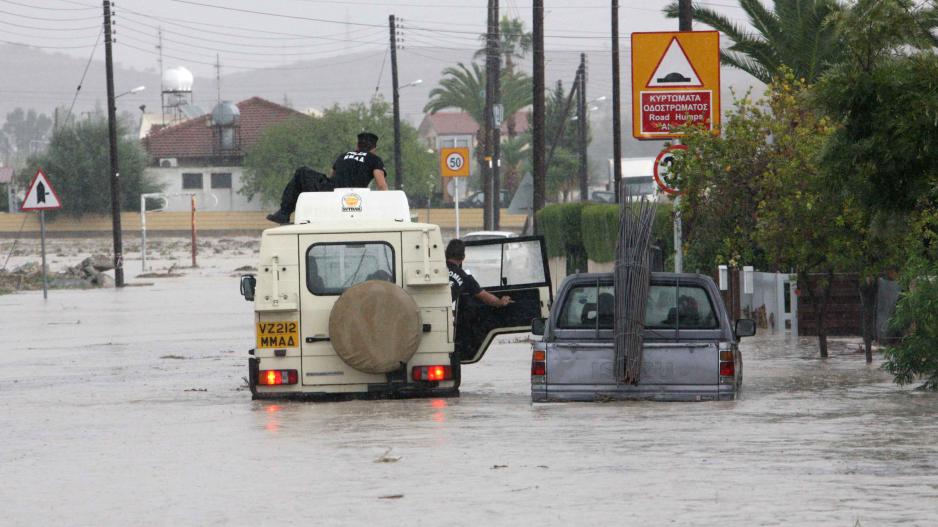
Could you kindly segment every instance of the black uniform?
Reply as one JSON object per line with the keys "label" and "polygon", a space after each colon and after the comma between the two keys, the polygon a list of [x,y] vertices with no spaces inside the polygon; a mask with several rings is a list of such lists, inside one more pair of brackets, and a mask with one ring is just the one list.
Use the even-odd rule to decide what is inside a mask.
{"label": "black uniform", "polygon": [[378,156],[369,152],[349,151],[339,156],[333,164],[335,174],[332,179],[334,188],[363,188],[369,186],[374,176],[374,170],[384,170],[383,160]]}
{"label": "black uniform", "polygon": [[475,279],[475,278],[468,274],[458,265],[451,262],[447,262],[447,266],[449,271],[449,282],[451,289],[451,293],[452,301],[456,301],[459,296],[463,294],[467,294],[473,297],[482,291],[481,287]]}
{"label": "black uniform", "polygon": [[376,169],[384,170],[384,164],[380,157],[371,153],[350,151],[339,156],[333,165],[336,174],[331,178],[319,172],[304,166],[297,169],[292,179],[288,182],[281,199],[280,211],[286,219],[294,211],[298,197],[303,192],[330,192],[337,188],[363,188],[369,186],[374,176],[372,172]]}

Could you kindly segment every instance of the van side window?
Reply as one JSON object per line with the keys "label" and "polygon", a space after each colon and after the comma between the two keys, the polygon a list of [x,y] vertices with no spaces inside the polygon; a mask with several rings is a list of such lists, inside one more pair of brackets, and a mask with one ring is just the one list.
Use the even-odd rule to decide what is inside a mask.
{"label": "van side window", "polygon": [[[651,285],[645,311],[645,328],[650,329],[718,329],[719,325],[715,312],[705,289],[695,286]],[[614,285],[600,285],[575,286],[567,295],[558,320],[558,329],[613,329],[615,314]]]}
{"label": "van side window", "polygon": [[339,295],[349,287],[368,280],[383,280],[395,283],[394,249],[386,242],[365,242],[363,243],[325,243],[312,245],[307,252],[307,288],[315,295]]}

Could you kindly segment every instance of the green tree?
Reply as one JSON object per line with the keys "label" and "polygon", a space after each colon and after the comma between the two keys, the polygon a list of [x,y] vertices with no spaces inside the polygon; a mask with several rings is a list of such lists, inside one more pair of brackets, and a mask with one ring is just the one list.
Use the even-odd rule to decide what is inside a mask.
{"label": "green tree", "polygon": [[[797,78],[802,78],[813,84],[827,68],[841,60],[843,51],[841,37],[827,26],[828,17],[842,11],[842,4],[834,0],[774,0],[772,11],[768,10],[761,0],[739,0],[739,5],[746,13],[755,34],[712,9],[695,4],[693,8],[693,19],[721,32],[732,40],[733,44],[721,52],[721,61],[725,64],[741,69],[767,85],[781,71],[781,67],[786,66],[792,70]],[[678,18],[678,2],[672,2],[663,10],[669,18]]]}
{"label": "green tree", "polygon": [[[87,119],[74,124],[57,128],[52,134],[49,146],[44,152],[29,158],[25,175],[30,178],[40,166],[49,177],[62,201],[62,213],[75,217],[90,213],[105,214],[111,212],[110,191],[110,157],[108,123],[103,119]],[[136,138],[128,138],[119,125],[118,130],[118,154],[122,210],[137,210],[141,193],[156,192],[161,190],[158,185],[146,179],[147,155]]]}
{"label": "green tree", "polygon": [[814,89],[816,103],[840,125],[833,135],[822,159],[835,185],[849,190],[857,201],[857,224],[864,234],[857,240],[856,272],[860,274],[858,288],[864,307],[864,336],[867,362],[872,362],[872,342],[879,277],[892,276],[906,258],[906,245],[897,239],[920,212],[920,204],[926,205],[936,197],[931,190],[938,179],[938,128],[934,124],[938,114],[938,101],[933,80],[938,77],[938,60],[934,53],[935,37],[927,30],[934,25],[934,10],[921,10],[908,0],[885,2],[863,0],[833,17],[832,21],[844,46],[843,60],[824,75]]}
{"label": "green tree", "polygon": [[718,263],[737,265],[749,263],[764,269],[797,273],[799,286],[816,307],[819,351],[822,357],[828,356],[824,321],[834,274],[855,269],[857,241],[862,236],[860,207],[849,192],[829,184],[829,175],[817,161],[836,125],[812,110],[806,92],[808,86],[789,71],[768,86],[767,100],[754,104],[744,97],[726,120],[721,135],[714,135],[703,129],[689,128],[683,142],[688,145],[687,153],[678,154],[674,167],[679,187],[686,192],[680,208],[688,222],[688,251],[697,252],[695,263],[710,271]]}
{"label": "green tree", "polygon": [[[380,136],[377,154],[385,160],[389,184],[393,187],[394,177],[392,160],[393,144],[393,121],[389,103],[376,98],[370,105],[356,103],[343,108],[338,106],[328,109],[319,117],[298,117],[271,127],[264,131],[257,143],[246,152],[244,185],[241,192],[250,199],[257,195],[267,203],[278,203],[284,186],[297,168],[304,165],[329,175],[333,163],[339,154],[354,148],[356,135],[365,129]],[[413,195],[424,195],[432,180],[437,177],[436,157],[427,151],[415,128],[408,123],[401,122],[401,143],[404,190]]]}
{"label": "green tree", "polygon": [[44,114],[39,114],[33,109],[25,110],[17,108],[6,115],[6,120],[2,128],[2,138],[0,138],[0,146],[10,162],[20,162],[24,160],[33,152],[39,150],[36,146],[36,141],[43,141],[47,138],[53,124],[52,120]]}

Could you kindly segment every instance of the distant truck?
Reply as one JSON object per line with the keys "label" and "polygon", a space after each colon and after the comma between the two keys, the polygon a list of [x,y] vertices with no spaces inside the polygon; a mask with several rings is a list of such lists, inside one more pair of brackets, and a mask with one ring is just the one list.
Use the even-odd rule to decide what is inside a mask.
{"label": "distant truck", "polygon": [[255,348],[249,351],[248,380],[253,398],[303,397],[328,399],[357,397],[458,396],[461,364],[478,362],[498,334],[530,332],[531,320],[546,315],[551,298],[546,252],[541,237],[519,237],[467,242],[464,268],[471,270],[484,289],[496,294],[509,294],[514,302],[503,308],[493,308],[463,297],[457,301],[455,319],[440,228],[433,224],[413,223],[404,192],[355,188],[302,194],[298,201],[293,224],[268,229],[262,233],[257,274],[241,278],[241,294],[254,304]]}
{"label": "distant truck", "polygon": [[549,318],[534,320],[531,332],[543,338],[533,342],[531,392],[533,401],[588,401],[618,399],[647,399],[673,401],[732,400],[738,396],[743,380],[743,360],[738,347],[739,338],[755,334],[754,321],[746,319],[732,323],[712,278],[695,274],[653,273],[646,306],[643,353],[639,382],[634,385],[623,382],[624,369],[616,357],[613,329],[616,300],[611,272],[569,275],[562,284]]}
{"label": "distant truck", "polygon": [[[622,179],[628,193],[633,196],[644,196],[653,201],[659,194],[659,189],[653,178],[655,157],[644,157],[640,158],[621,158]],[[608,159],[610,190],[614,190],[612,183],[614,180],[614,159]]]}

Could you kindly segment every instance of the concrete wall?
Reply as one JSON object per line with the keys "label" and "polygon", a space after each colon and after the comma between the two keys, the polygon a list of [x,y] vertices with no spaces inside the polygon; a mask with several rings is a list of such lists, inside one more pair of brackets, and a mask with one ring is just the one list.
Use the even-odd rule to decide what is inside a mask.
{"label": "concrete wall", "polygon": [[[169,195],[164,211],[190,211],[190,201],[188,196],[179,194],[196,193],[197,209],[207,211],[259,211],[277,208],[271,204],[263,204],[257,195],[251,202],[243,195],[238,192],[242,187],[243,167],[188,167],[148,167],[145,174],[163,187],[163,192]],[[193,173],[202,174],[202,189],[183,189],[183,173]],[[212,173],[231,173],[231,188],[212,188]]]}

